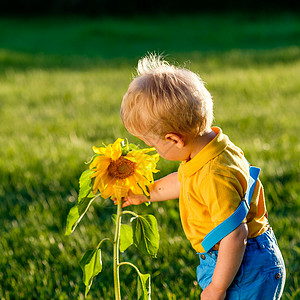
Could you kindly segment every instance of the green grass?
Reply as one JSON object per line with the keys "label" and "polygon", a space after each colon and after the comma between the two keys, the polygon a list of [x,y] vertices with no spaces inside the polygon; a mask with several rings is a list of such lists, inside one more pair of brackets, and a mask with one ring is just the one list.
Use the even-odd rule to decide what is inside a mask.
{"label": "green grass", "polygon": [[[83,164],[92,154],[92,146],[112,142],[118,137],[128,137],[131,142],[139,142],[126,132],[119,117],[120,102],[129,82],[138,58],[148,51],[165,52],[171,62],[176,61],[200,74],[214,98],[215,114],[215,125],[221,126],[234,143],[242,147],[249,161],[262,168],[261,180],[264,184],[269,217],[285,259],[288,276],[283,300],[300,298],[300,235],[299,231],[300,185],[299,163],[300,145],[299,135],[300,65],[300,19],[298,15],[288,14],[263,16],[225,14],[125,19],[85,19],[79,18],[53,19],[0,19],[0,26],[0,214],[0,299],[82,299],[84,292],[79,261],[86,249],[94,247],[103,238],[112,234],[111,214],[115,212],[115,208],[110,201],[98,201],[90,210],[72,236],[64,236],[66,216],[76,199],[78,176],[87,167]],[[145,273],[152,273],[152,299],[199,299],[200,290],[196,282],[195,271],[198,261],[181,228],[177,200],[157,205],[134,207],[135,211],[155,214],[158,220],[161,239],[158,259],[143,258],[131,246],[121,258],[133,262]],[[103,251],[103,271],[94,282],[88,299],[113,299],[112,266],[112,247],[105,243]],[[136,274],[124,266],[121,270],[122,292],[124,299],[135,299]],[[178,164],[160,160],[158,178],[176,169]]]}

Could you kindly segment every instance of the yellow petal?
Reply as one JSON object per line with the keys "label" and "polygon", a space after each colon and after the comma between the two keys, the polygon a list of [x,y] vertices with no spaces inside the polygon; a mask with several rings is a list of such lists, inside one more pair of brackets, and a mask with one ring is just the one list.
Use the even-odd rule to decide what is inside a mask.
{"label": "yellow petal", "polygon": [[115,144],[110,144],[106,147],[105,156],[110,158],[114,160],[117,160],[122,154],[121,141],[122,143],[123,139],[119,138],[113,143]]}
{"label": "yellow petal", "polygon": [[90,165],[90,169],[96,168],[100,170],[101,169],[107,169],[111,161],[110,159],[104,156],[98,156],[95,158],[94,159]]}
{"label": "yellow petal", "polygon": [[99,154],[90,165],[90,169],[95,170],[91,177],[94,178],[93,191],[99,190],[103,198],[114,197],[120,199],[128,195],[128,191],[131,190],[135,194],[140,194],[144,192],[147,196],[153,179],[153,172],[157,172],[156,165],[159,158],[159,154],[154,154],[150,155],[145,153],[156,150],[153,148],[142,149],[130,151],[124,158],[125,158],[135,163],[134,165],[133,174],[125,178],[113,178],[109,173],[110,164],[114,161],[118,160],[122,154],[122,147],[121,143],[125,140],[119,138],[112,144],[110,144],[106,147],[92,147],[95,153]]}
{"label": "yellow petal", "polygon": [[93,146],[93,150],[96,154],[100,154],[105,155],[106,148],[104,147],[99,147]]}
{"label": "yellow petal", "polygon": [[105,174],[106,170],[98,170],[100,171],[96,171],[89,177],[91,178],[98,177],[102,178],[101,177]]}
{"label": "yellow petal", "polygon": [[148,185],[148,180],[144,180],[146,179],[142,176],[138,174],[134,174],[133,178],[132,178],[131,182],[137,182],[139,186],[148,197],[149,195],[149,194],[147,190],[146,185]]}
{"label": "yellow petal", "polygon": [[141,188],[140,188],[136,182],[133,183],[135,184],[133,184],[131,189],[134,194],[142,194],[143,192]]}
{"label": "yellow petal", "polygon": [[99,189],[100,192],[100,187],[101,177],[96,177],[93,185],[93,192],[95,195],[98,189]]}
{"label": "yellow petal", "polygon": [[112,146],[111,157],[113,160],[117,160],[122,154],[122,149],[121,144],[123,140],[124,142],[124,139],[118,138],[114,143]]}
{"label": "yellow petal", "polygon": [[114,190],[113,185],[107,185],[107,186],[103,191],[101,194],[101,197],[105,199],[109,198],[110,197],[114,194]]}
{"label": "yellow petal", "polygon": [[117,180],[115,185],[114,186],[114,195],[119,201],[122,197],[126,197],[128,195],[129,187],[126,183],[126,180]]}
{"label": "yellow petal", "polygon": [[108,185],[113,184],[115,181],[106,173],[108,172],[104,172],[100,174],[102,175],[100,176],[95,177],[95,179],[93,187],[93,191],[98,190],[99,190],[100,193],[102,193]]}

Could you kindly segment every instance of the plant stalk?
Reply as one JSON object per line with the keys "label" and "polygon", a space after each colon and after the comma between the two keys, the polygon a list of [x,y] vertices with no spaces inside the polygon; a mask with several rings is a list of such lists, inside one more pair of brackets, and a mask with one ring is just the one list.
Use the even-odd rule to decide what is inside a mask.
{"label": "plant stalk", "polygon": [[121,218],[122,206],[122,202],[123,201],[119,200],[117,206],[117,215],[115,233],[114,241],[113,262],[113,268],[114,282],[115,300],[121,300],[120,284],[119,271],[119,248],[120,236]]}

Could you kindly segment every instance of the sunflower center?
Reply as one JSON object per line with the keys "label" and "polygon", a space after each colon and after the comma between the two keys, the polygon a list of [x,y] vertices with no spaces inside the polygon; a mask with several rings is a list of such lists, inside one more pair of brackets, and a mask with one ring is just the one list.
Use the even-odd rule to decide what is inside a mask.
{"label": "sunflower center", "polygon": [[127,159],[122,156],[116,160],[117,161],[112,160],[108,168],[109,175],[112,177],[120,179],[124,179],[134,174],[136,166],[136,163],[131,161]]}

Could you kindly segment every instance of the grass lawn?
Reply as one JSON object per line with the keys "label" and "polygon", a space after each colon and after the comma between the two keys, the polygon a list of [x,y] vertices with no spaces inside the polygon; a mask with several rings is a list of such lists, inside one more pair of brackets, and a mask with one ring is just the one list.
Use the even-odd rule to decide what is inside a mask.
{"label": "grass lawn", "polygon": [[[119,116],[120,101],[129,83],[138,59],[148,51],[165,52],[170,62],[177,62],[200,74],[213,96],[215,109],[215,125],[221,127],[234,143],[241,147],[250,162],[262,168],[261,179],[264,184],[270,223],[274,230],[286,262],[287,280],[283,300],[300,298],[300,234],[299,230],[300,188],[299,158],[300,154],[299,124],[300,102],[300,16],[289,13],[277,15],[241,15],[235,14],[149,17],[128,19],[106,18],[102,19],[66,18],[24,19],[0,18],[0,263],[0,299],[84,299],[84,289],[79,261],[86,250],[95,247],[101,239],[111,234],[113,229],[111,214],[116,212],[111,200],[102,200],[94,204],[71,236],[64,236],[66,217],[76,198],[78,189],[77,180],[92,152],[92,146],[112,142],[118,137],[127,137],[132,142],[139,142],[125,131]],[[178,200],[148,206],[132,207],[134,211],[155,215],[158,220],[161,240],[157,259],[143,257],[131,246],[120,258],[135,263],[143,273],[151,273],[153,299],[198,299],[201,291],[196,282],[195,269],[199,261],[182,231],[178,210]],[[112,246],[106,243],[103,248],[103,270],[93,283],[88,299],[113,299]],[[136,275],[132,269],[124,267],[121,271],[122,291],[123,299],[136,299]],[[160,160],[158,178],[177,169],[179,163]]]}

